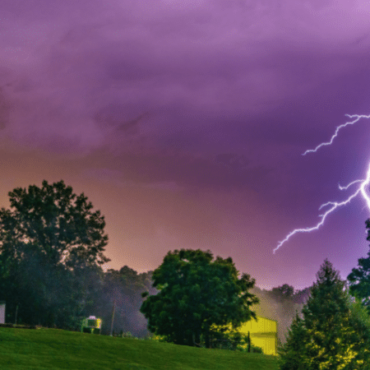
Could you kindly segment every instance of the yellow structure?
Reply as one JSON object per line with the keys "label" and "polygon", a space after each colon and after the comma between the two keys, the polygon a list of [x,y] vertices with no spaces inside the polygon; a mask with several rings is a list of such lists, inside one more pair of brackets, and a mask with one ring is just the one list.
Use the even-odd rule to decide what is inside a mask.
{"label": "yellow structure", "polygon": [[89,333],[100,334],[101,332],[101,330],[102,320],[94,316],[90,316],[87,318],[82,320],[81,331],[82,332]]}
{"label": "yellow structure", "polygon": [[253,345],[262,348],[264,354],[271,355],[277,355],[277,321],[257,316],[257,322],[253,319],[243,324],[238,330],[241,333],[248,335],[250,332],[251,344]]}

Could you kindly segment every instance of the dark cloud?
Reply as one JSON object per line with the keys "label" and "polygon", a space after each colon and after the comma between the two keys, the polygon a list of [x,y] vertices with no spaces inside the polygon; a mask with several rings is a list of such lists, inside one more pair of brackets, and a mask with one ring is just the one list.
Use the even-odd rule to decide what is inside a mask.
{"label": "dark cloud", "polygon": [[[368,113],[370,87],[369,38],[369,4],[344,0],[319,1],[267,0],[157,0],[91,1],[3,0],[0,4],[0,87],[0,139],[7,150],[37,153],[60,161],[73,159],[83,167],[87,187],[92,187],[91,180],[131,191],[135,188],[141,195],[134,199],[143,210],[148,199],[143,195],[162,191],[170,197],[192,196],[192,200],[216,194],[207,204],[213,211],[204,213],[205,223],[213,224],[211,214],[217,208],[220,216],[215,227],[207,230],[220,229],[218,248],[233,251],[240,257],[245,245],[256,245],[256,256],[269,256],[276,242],[297,223],[313,222],[317,216],[316,209],[321,203],[339,195],[331,192],[338,182],[362,176],[368,160],[366,126],[363,122],[339,138],[334,147],[307,158],[300,156],[304,150],[329,137],[337,124],[343,123],[346,113]],[[180,217],[174,233],[169,226],[171,217],[164,211],[157,243],[169,247],[182,232]],[[268,257],[264,273],[269,273],[274,262]],[[301,242],[295,249],[307,250],[308,242]],[[126,241],[132,250],[140,238]],[[189,221],[190,210],[183,219],[184,224],[197,225]],[[264,230],[270,219],[274,219],[274,225]],[[225,223],[232,232],[218,226]],[[132,223],[140,224],[139,215]],[[195,235],[203,235],[199,228]]]}
{"label": "dark cloud", "polygon": [[[178,189],[199,190],[205,190],[210,189],[222,191],[233,191],[231,190],[243,191],[243,189],[259,189],[263,188],[263,184],[270,182],[271,170],[262,166],[249,166],[247,159],[242,156],[231,154],[221,154],[210,160],[204,157],[179,155],[174,153],[156,153],[152,152],[139,154],[123,153],[112,163],[109,164],[109,159],[105,160],[106,165],[101,170],[116,174],[115,178],[118,179],[117,175],[121,172],[120,181],[125,184],[133,184],[137,186],[161,186]],[[100,170],[97,173],[100,178]]]}
{"label": "dark cloud", "polygon": [[[313,11],[330,11],[330,3],[318,9],[314,2],[307,2],[308,8],[279,2],[273,6],[264,2],[242,1],[231,1],[226,8],[222,2],[213,3],[206,1],[179,6],[172,1],[160,1],[155,3],[137,2],[112,3],[109,7],[98,2],[74,4],[67,2],[51,6],[41,1],[35,1],[23,8],[7,2],[3,5],[8,11],[8,22],[13,21],[12,16],[25,20],[19,31],[8,31],[9,49],[16,39],[23,46],[11,51],[21,57],[28,53],[27,61],[34,61],[20,66],[24,73],[22,86],[35,95],[31,105],[40,112],[33,118],[45,135],[55,135],[55,128],[46,133],[42,121],[55,115],[62,122],[79,119],[88,127],[94,109],[112,104],[124,103],[127,116],[139,115],[144,111],[155,109],[164,125],[180,124],[183,130],[219,117],[244,116],[247,120],[251,114],[261,113],[297,96],[297,91],[307,92],[314,80],[312,76],[326,74],[332,65],[319,60],[313,50],[318,47],[325,48],[325,38],[318,39],[318,30],[326,28],[330,31],[342,29],[334,24],[329,27],[319,13],[315,15],[316,24],[309,23],[314,17]],[[352,21],[344,28],[355,36],[363,29]],[[96,148],[98,139],[92,139],[92,148]],[[45,112],[45,98],[50,109]],[[340,42],[344,32],[336,36]],[[281,27],[285,16],[286,25]],[[162,135],[166,132],[158,127]],[[297,32],[291,34],[291,27]],[[77,22],[81,14],[85,15]]]}

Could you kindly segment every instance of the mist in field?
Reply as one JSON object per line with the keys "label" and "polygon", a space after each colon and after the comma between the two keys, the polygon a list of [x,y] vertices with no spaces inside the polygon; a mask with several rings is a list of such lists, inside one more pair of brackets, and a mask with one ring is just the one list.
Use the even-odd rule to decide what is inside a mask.
{"label": "mist in field", "polygon": [[252,290],[252,293],[256,295],[260,299],[260,303],[256,306],[253,307],[257,315],[277,321],[278,335],[279,340],[283,343],[285,342],[285,337],[291,324],[296,312],[300,313],[310,294],[310,288],[306,288],[302,290],[297,290],[285,283],[284,285],[269,290],[261,289],[255,286]]}
{"label": "mist in field", "polygon": [[[105,289],[106,298],[104,303],[101,308],[101,312],[104,313],[103,322],[103,332],[108,334],[110,330],[114,301],[116,302],[113,329],[114,334],[129,333],[138,337],[143,337],[150,334],[147,328],[147,321],[143,315],[139,312],[142,301],[141,292],[147,289],[150,294],[156,294],[157,290],[153,288],[151,278],[152,272],[139,274],[135,271],[126,266],[119,271],[111,270],[107,279],[107,285]],[[260,302],[258,305],[252,306],[252,310],[259,316],[278,321],[278,339],[284,344],[285,338],[296,312],[300,313],[310,294],[310,288],[306,288],[301,290],[297,290],[285,283],[284,285],[267,290],[255,287],[250,291],[259,298]],[[112,283],[113,278],[117,278],[114,283]]]}

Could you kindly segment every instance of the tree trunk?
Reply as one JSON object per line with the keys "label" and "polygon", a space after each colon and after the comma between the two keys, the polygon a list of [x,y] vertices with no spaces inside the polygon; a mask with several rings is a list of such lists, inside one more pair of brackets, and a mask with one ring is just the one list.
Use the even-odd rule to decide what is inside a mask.
{"label": "tree trunk", "polygon": [[196,332],[194,335],[194,345],[198,347],[200,347],[200,332]]}
{"label": "tree trunk", "polygon": [[210,336],[208,330],[205,334],[205,344],[206,348],[210,348]]}

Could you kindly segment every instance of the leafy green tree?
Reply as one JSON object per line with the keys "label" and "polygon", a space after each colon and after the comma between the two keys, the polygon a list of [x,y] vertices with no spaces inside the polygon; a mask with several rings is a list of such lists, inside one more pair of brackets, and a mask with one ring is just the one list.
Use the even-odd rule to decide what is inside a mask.
{"label": "leafy green tree", "polygon": [[340,280],[338,273],[329,261],[325,260],[318,273],[316,282],[311,289],[311,295],[302,310],[302,318],[297,314],[289,331],[286,342],[280,349],[280,370],[333,370],[368,369],[370,358],[370,323],[363,309],[356,303],[352,302],[347,290],[345,281]]}
{"label": "leafy green tree", "polygon": [[10,209],[0,208],[0,298],[6,300],[8,310],[15,319],[15,313],[18,312],[18,321],[30,324],[40,324],[48,326],[73,326],[77,315],[82,313],[84,306],[88,305],[86,294],[88,285],[91,285],[92,275],[96,278],[101,272],[100,266],[109,260],[103,254],[108,238],[104,231],[105,221],[99,211],[92,211],[93,206],[84,194],[76,195],[70,186],[66,186],[62,180],[51,185],[44,180],[41,187],[32,185],[27,188],[17,188],[9,193]]}
{"label": "leafy green tree", "polygon": [[[358,261],[358,267],[352,269],[352,271],[347,278],[349,282],[350,289],[350,293],[360,299],[363,304],[367,309],[370,315],[370,251],[369,251],[366,258],[360,258]],[[370,218],[365,222],[367,231],[367,240],[370,240]]]}
{"label": "leafy green tree", "polygon": [[165,257],[163,263],[153,272],[153,287],[159,290],[158,294],[150,296],[143,302],[141,309],[148,321],[148,327],[151,332],[164,336],[171,342],[193,346],[198,345],[203,341],[208,348],[211,344],[211,333],[215,330],[225,331],[228,326],[235,328],[239,326],[244,322],[256,317],[254,311],[250,310],[252,305],[258,303],[258,299],[249,290],[255,285],[255,280],[245,273],[240,277],[231,258],[223,259],[219,256],[214,260],[211,251],[206,252],[199,250],[183,250],[170,252]]}

